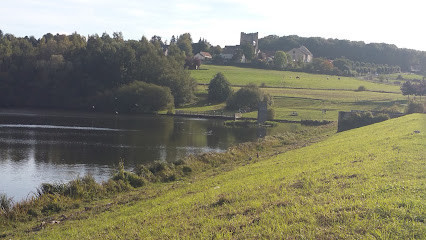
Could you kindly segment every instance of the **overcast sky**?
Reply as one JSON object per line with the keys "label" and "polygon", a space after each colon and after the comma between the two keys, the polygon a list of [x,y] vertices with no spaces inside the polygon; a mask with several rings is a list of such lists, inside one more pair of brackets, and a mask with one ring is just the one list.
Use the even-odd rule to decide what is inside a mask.
{"label": "overcast sky", "polygon": [[285,0],[174,0],[27,0],[0,0],[0,29],[5,33],[10,33],[16,36],[33,36],[39,38],[46,33],[61,33],[70,34],[76,32],[83,35],[122,32],[126,39],[139,39],[143,36],[150,37],[157,34],[165,40],[170,40],[171,36],[189,32],[192,36],[194,42],[203,37],[215,45],[232,45],[239,44],[240,32],[259,32],[259,37],[270,35],[297,35],[305,37],[319,37],[344,39],[356,41],[387,43],[394,44],[400,47],[426,51],[426,2],[422,0],[296,0],[289,1]]}

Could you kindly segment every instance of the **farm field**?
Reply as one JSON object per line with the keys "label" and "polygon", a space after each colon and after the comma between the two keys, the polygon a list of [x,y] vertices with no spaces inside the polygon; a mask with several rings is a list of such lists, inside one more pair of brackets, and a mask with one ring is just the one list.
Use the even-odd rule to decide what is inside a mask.
{"label": "farm field", "polygon": [[[275,119],[296,121],[305,120],[320,120],[337,121],[339,111],[361,110],[366,111],[378,111],[387,110],[403,112],[407,101],[407,97],[402,95],[399,86],[388,84],[343,77],[339,81],[337,76],[318,75],[305,73],[282,71],[252,69],[227,66],[203,65],[203,70],[191,71],[192,76],[200,83],[207,84],[217,72],[222,72],[231,84],[234,85],[234,91],[238,90],[239,86],[254,83],[260,86],[264,92],[270,94],[274,99]],[[207,101],[207,86],[199,84],[197,94],[198,100],[195,104],[190,104],[178,109],[179,110],[198,112],[213,111],[222,111],[226,112],[224,103],[216,104],[212,104]],[[257,118],[257,111],[242,114],[244,117]],[[356,91],[359,86],[365,86],[368,91]],[[301,79],[296,79],[297,75]]]}
{"label": "farm field", "polygon": [[413,114],[360,128],[334,134],[327,139],[309,146],[289,151],[258,161],[252,161],[228,171],[219,171],[214,175],[204,174],[198,175],[175,182],[152,185],[137,191],[139,198],[111,207],[104,211],[96,211],[68,221],[50,225],[40,231],[18,232],[13,236],[20,239],[221,239],[414,239],[426,239],[426,229],[424,223],[426,214],[425,194],[426,190],[425,181],[426,118],[424,114]]}

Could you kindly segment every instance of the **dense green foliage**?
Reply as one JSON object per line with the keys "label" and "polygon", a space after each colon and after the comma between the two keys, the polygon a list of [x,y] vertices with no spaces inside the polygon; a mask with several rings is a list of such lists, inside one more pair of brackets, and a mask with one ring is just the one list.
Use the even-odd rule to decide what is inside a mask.
{"label": "dense green foliage", "polygon": [[193,55],[192,43],[192,39],[190,34],[188,33],[184,33],[178,37],[176,44],[179,48],[179,49],[183,51],[187,57],[189,57]]}
{"label": "dense green foliage", "polygon": [[233,92],[231,86],[229,82],[223,74],[223,73],[218,72],[210,82],[209,84],[208,91],[208,99],[213,102],[223,102],[227,100],[232,94]]}
{"label": "dense green foliage", "polygon": [[144,37],[139,41],[131,40],[125,41],[120,33],[114,33],[112,37],[105,33],[101,36],[92,35],[87,38],[76,33],[69,35],[59,35],[46,34],[40,40],[32,37],[18,38],[10,34],[3,35],[0,39],[0,107],[43,107],[67,109],[88,109],[95,105],[92,101],[95,96],[105,91],[118,92],[114,90],[137,80],[170,88],[176,105],[180,105],[192,100],[195,84],[188,71],[184,70],[185,55],[176,45],[171,46],[166,57],[163,51],[161,39],[154,37],[150,42]]}
{"label": "dense green foliage", "polygon": [[426,80],[422,80],[421,82],[420,80],[418,84],[410,82],[412,81],[407,81],[403,83],[400,89],[401,89],[403,95],[408,95],[408,96],[412,95],[419,96],[425,96],[426,94]]}
{"label": "dense green foliage", "polygon": [[140,81],[134,81],[134,82],[124,85],[112,91],[107,91],[97,96],[95,100],[97,109],[99,109],[104,112],[134,113],[139,113],[154,112],[166,109],[172,109],[174,102],[173,97],[169,88],[147,83]]}
{"label": "dense green foliage", "polygon": [[406,113],[408,114],[415,113],[424,113],[425,111],[425,107],[423,103],[421,102],[410,101],[406,109]]}
{"label": "dense green foliage", "polygon": [[283,51],[276,51],[274,55],[274,65],[275,69],[282,70],[284,70],[286,67],[288,63],[288,58],[287,54]]}
{"label": "dense green foliage", "polygon": [[350,129],[357,128],[384,121],[389,119],[389,116],[385,114],[380,114],[374,115],[370,112],[355,112],[357,113],[352,113],[350,116],[343,119],[339,119],[339,122],[338,131],[345,131]]}
{"label": "dense green foliage", "polygon": [[244,112],[247,111],[252,111],[258,108],[258,104],[263,101],[267,101],[270,106],[272,104],[272,100],[270,96],[262,92],[259,87],[253,84],[249,84],[239,89],[237,92],[236,92],[227,100],[226,104],[226,108],[232,110],[239,110]]}
{"label": "dense green foliage", "polygon": [[321,57],[329,59],[335,59],[340,58],[343,56],[355,62],[362,63],[373,63],[385,66],[399,66],[402,71],[411,71],[411,67],[416,67],[420,68],[422,72],[426,72],[426,52],[407,49],[398,48],[394,45],[382,43],[372,43],[366,44],[361,41],[355,41],[332,39],[326,39],[318,37],[311,37],[307,38],[294,35],[280,37],[275,35],[271,35],[266,37],[259,39],[259,47],[261,50],[274,51],[282,50],[283,51],[288,51],[293,48],[297,48],[303,45],[309,49],[315,57]]}

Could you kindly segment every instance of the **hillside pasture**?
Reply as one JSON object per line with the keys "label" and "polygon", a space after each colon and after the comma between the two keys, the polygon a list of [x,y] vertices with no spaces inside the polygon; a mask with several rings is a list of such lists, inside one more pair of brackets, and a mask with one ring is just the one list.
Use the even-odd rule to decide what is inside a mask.
{"label": "hillside pasture", "polygon": [[200,70],[192,70],[190,75],[200,83],[207,85],[217,72],[222,72],[232,85],[245,85],[248,83],[253,83],[259,86],[263,84],[267,86],[274,87],[302,88],[317,89],[333,89],[356,90],[359,86],[363,86],[368,90],[374,91],[399,92],[399,88],[398,86],[366,81],[349,77],[343,77],[318,74],[314,74],[299,72],[282,71],[258,69],[229,66],[207,65],[203,65]]}
{"label": "hillside pasture", "polygon": [[[210,77],[214,76],[217,72],[222,72],[233,85],[234,92],[238,90],[240,85],[245,85],[249,83],[254,83],[260,86],[263,91],[273,97],[275,113],[275,119],[296,121],[305,120],[320,120],[337,121],[339,111],[363,110],[364,111],[380,111],[384,110],[391,111],[403,112],[407,101],[407,97],[403,96],[400,91],[398,86],[350,78],[341,77],[340,81],[336,76],[319,75],[303,73],[282,71],[264,70],[226,66],[204,65],[204,70],[195,71],[191,71],[192,76],[200,83],[208,84]],[[198,101],[179,109],[181,110],[200,112],[207,111],[225,111],[225,103],[214,104],[206,101],[207,85],[199,85],[197,92]],[[257,118],[257,112],[244,113],[243,117]],[[367,87],[367,91],[356,91],[360,85]],[[295,79],[297,75],[300,79]]]}

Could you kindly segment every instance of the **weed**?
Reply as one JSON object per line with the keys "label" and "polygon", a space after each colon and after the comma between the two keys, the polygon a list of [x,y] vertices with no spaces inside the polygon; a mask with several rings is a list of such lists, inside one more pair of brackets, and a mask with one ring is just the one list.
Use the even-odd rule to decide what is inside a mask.
{"label": "weed", "polygon": [[0,213],[5,213],[9,211],[12,207],[12,198],[7,197],[7,195],[2,193],[0,195]]}

